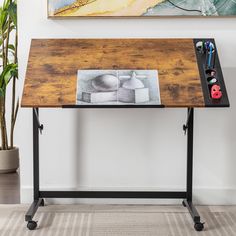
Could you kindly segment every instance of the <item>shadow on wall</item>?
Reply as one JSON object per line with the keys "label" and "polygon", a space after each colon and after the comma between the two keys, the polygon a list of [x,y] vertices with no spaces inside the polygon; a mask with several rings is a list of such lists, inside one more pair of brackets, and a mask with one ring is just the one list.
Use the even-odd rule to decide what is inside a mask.
{"label": "shadow on wall", "polygon": [[236,81],[235,83],[236,68],[226,68],[228,69],[223,69],[223,74],[224,72],[226,86],[228,93],[230,104],[230,109],[227,110],[227,121],[225,124],[226,132],[224,132],[230,135],[223,138],[225,138],[226,139],[227,153],[224,154],[229,157],[224,165],[229,168],[227,179],[227,183],[231,183],[231,185],[236,186],[235,170],[236,162],[235,154],[236,148]]}
{"label": "shadow on wall", "polygon": [[[85,109],[76,112],[76,121],[74,136],[76,151],[76,163],[73,170],[76,175],[77,184],[76,187],[79,190],[99,190],[103,191],[124,190],[151,190],[169,186],[182,185],[183,189],[185,185],[186,138],[183,134],[182,129],[182,124],[186,118],[185,109],[172,110],[142,109]],[[140,200],[136,201],[132,199],[130,201],[124,200],[117,200],[111,201],[107,199],[94,200],[97,203],[121,203],[126,202],[135,203],[139,202],[144,203],[152,203],[152,200]],[[171,177],[167,171],[171,160],[176,170]],[[74,198],[73,202],[78,203],[84,203],[93,202]],[[176,144],[179,148],[170,149],[168,142],[174,145]],[[172,114],[175,113],[178,120],[178,124],[170,121],[176,121]],[[168,122],[165,116],[169,117]],[[162,146],[164,141],[166,146]],[[175,155],[179,157],[173,159]],[[172,115],[168,116],[169,111]]]}
{"label": "shadow on wall", "polygon": [[[195,124],[195,134],[197,138],[195,141],[195,171],[194,169],[196,191],[194,191],[194,199],[198,204],[205,205],[228,205],[236,204],[236,183],[235,172],[236,160],[235,156],[236,138],[236,127],[235,123],[236,119],[236,84],[235,80],[236,68],[222,68],[230,104],[230,108],[225,108],[221,109],[217,108],[201,109],[197,109],[196,115],[197,121]],[[203,146],[207,147],[204,149],[201,147]]]}

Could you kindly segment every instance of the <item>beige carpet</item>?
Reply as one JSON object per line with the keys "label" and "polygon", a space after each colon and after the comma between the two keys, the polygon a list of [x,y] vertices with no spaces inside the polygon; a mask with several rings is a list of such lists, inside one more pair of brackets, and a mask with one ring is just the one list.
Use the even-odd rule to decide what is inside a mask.
{"label": "beige carpet", "polygon": [[24,220],[25,209],[29,206],[16,205],[14,206],[0,205],[0,236],[17,236],[36,235],[68,236],[72,235],[81,236],[133,236],[167,236],[204,235],[219,236],[236,235],[236,207],[198,207],[199,212],[201,213],[202,219],[206,222],[204,231],[200,232],[196,232],[193,228],[192,220],[186,209],[181,206],[144,206],[136,205],[137,206],[126,205],[57,205],[41,207],[34,218],[38,221],[38,228],[34,231],[27,230]]}

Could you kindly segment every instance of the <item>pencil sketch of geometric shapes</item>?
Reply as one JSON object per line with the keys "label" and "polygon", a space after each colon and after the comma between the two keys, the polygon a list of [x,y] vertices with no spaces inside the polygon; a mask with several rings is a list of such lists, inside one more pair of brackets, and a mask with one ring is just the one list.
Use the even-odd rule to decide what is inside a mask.
{"label": "pencil sketch of geometric shapes", "polygon": [[117,101],[117,91],[112,91],[110,92],[82,92],[82,100],[83,102],[92,103],[103,103],[108,102]]}
{"label": "pencil sketch of geometric shapes", "polygon": [[118,91],[118,101],[126,103],[141,103],[148,102],[150,100],[149,95],[149,89],[147,88],[128,89],[124,88],[119,88]]}
{"label": "pencil sketch of geometric shapes", "polygon": [[[158,74],[157,70],[117,70],[92,70],[78,70],[77,83],[77,104],[85,105],[86,104],[97,104],[101,103],[104,104],[108,104],[121,105],[127,103],[136,104],[140,103],[145,104],[161,104]],[[108,75],[108,78],[104,75]]]}
{"label": "pencil sketch of geometric shapes", "polygon": [[103,74],[98,76],[92,80],[92,85],[95,90],[100,91],[114,91],[118,89],[120,85],[120,81],[116,76],[109,74]]}

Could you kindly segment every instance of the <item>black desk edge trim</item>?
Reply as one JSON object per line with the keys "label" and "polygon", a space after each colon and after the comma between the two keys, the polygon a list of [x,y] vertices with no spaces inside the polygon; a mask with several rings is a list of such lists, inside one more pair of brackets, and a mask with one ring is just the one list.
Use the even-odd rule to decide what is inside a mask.
{"label": "black desk edge trim", "polygon": [[120,109],[125,108],[163,108],[166,106],[162,105],[62,105],[62,108],[86,108],[84,109],[89,108],[122,108]]}

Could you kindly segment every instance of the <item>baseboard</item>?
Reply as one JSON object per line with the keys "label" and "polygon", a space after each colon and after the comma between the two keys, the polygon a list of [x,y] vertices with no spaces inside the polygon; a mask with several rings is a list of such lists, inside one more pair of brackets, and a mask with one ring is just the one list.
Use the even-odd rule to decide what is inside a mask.
{"label": "baseboard", "polygon": [[[193,192],[193,200],[195,204],[202,205],[236,205],[236,188],[195,188]],[[165,204],[180,204],[182,199],[47,199],[46,202],[50,204],[78,204],[82,203],[87,204]],[[85,190],[89,191],[89,190],[93,191],[97,190],[106,191],[150,191],[161,191],[160,189],[148,188],[143,189],[135,188],[112,188],[109,187],[105,188],[81,188],[76,190]],[[33,191],[32,187],[28,186],[22,186],[21,191],[21,203],[31,203],[32,201]],[[45,188],[41,188],[46,191],[49,190],[54,191],[63,189],[65,191],[71,191],[76,189],[74,188]],[[182,191],[182,189],[169,189],[172,191]]]}

